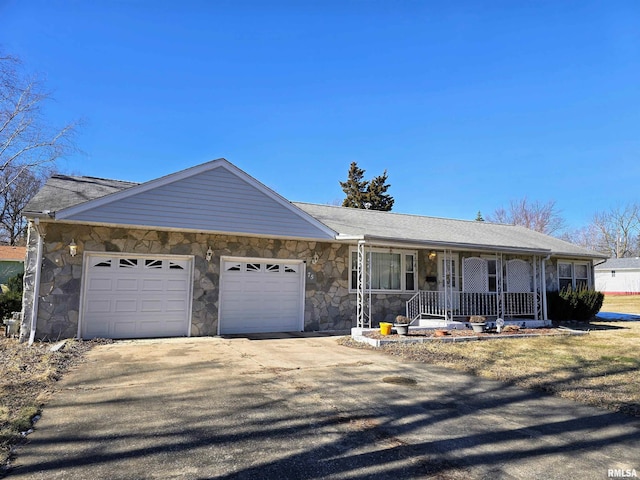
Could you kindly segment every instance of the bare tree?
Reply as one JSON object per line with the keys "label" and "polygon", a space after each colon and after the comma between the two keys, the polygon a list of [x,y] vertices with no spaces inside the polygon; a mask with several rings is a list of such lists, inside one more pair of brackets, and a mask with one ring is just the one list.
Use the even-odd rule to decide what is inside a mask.
{"label": "bare tree", "polygon": [[597,249],[604,253],[608,253],[615,258],[619,258],[635,256],[640,253],[638,250],[640,239],[640,205],[636,203],[630,203],[624,206],[613,207],[607,211],[598,212],[593,216],[591,227],[597,234]]}
{"label": "bare tree", "polygon": [[0,175],[0,182],[7,187],[0,191],[0,242],[12,245],[18,245],[23,244],[26,239],[26,220],[22,215],[22,211],[31,198],[36,194],[50,175],[48,172],[36,172],[28,169],[23,171],[22,174],[16,176],[14,169],[16,167],[8,166]]}
{"label": "bare tree", "polygon": [[555,201],[550,201],[543,203],[538,201],[530,202],[526,197],[519,200],[512,200],[509,205],[508,209],[501,207],[497,208],[493,214],[487,215],[487,220],[493,222],[520,225],[535,231],[551,235],[557,233],[565,228],[565,221],[556,206]]}
{"label": "bare tree", "polygon": [[51,98],[37,79],[29,77],[24,71],[18,58],[0,53],[0,175],[3,181],[0,187],[0,193],[7,189],[26,172],[37,174],[40,170],[45,169],[73,149],[72,138],[76,125],[71,123],[59,128],[53,128],[45,121],[42,109],[45,102]]}
{"label": "bare tree", "polygon": [[597,251],[603,253],[607,253],[607,249],[603,245],[600,233],[593,223],[583,227],[569,232],[565,232],[560,238],[564,240],[587,249]]}

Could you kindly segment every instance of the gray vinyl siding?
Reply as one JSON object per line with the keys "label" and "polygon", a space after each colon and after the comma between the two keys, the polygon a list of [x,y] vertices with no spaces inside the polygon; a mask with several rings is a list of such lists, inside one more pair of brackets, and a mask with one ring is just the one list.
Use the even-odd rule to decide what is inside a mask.
{"label": "gray vinyl siding", "polygon": [[288,208],[223,167],[212,170],[112,202],[71,216],[69,220],[130,225],[191,229],[200,229],[204,231],[212,231],[310,238],[330,238],[327,233],[305,218],[306,214],[301,211],[299,215],[295,206]]}

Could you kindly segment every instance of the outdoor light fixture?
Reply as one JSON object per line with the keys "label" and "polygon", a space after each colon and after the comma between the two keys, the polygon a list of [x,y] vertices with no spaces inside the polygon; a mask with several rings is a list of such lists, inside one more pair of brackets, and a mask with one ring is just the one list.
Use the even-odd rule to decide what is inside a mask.
{"label": "outdoor light fixture", "polygon": [[207,251],[206,254],[206,260],[210,262],[213,254],[213,252],[210,246],[209,246]]}
{"label": "outdoor light fixture", "polygon": [[431,251],[428,256],[429,260],[433,260],[435,259],[437,255],[435,251]]}
{"label": "outdoor light fixture", "polygon": [[316,264],[318,263],[319,259],[319,257],[317,253],[314,253],[313,257],[312,258],[311,263],[315,265]]}
{"label": "outdoor light fixture", "polygon": [[77,245],[73,239],[69,245],[69,252],[70,256],[75,257],[77,254]]}

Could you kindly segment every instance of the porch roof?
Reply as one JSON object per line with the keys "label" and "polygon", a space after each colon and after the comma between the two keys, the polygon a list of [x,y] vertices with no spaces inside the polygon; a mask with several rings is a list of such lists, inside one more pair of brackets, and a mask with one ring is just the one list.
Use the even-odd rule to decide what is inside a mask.
{"label": "porch roof", "polygon": [[606,255],[579,247],[568,242],[518,226],[475,221],[460,220],[385,212],[303,203],[294,204],[340,234],[337,238],[348,236],[355,240],[356,236],[373,242],[406,244],[427,248],[444,248],[493,251],[574,257],[595,258],[606,258]]}

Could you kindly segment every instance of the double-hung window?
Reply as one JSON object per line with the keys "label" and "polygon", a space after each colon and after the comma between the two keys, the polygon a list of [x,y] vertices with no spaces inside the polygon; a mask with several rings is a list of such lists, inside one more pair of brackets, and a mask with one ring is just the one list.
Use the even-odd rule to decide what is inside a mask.
{"label": "double-hung window", "polygon": [[577,289],[586,288],[590,288],[589,270],[589,266],[587,263],[577,262],[558,262],[558,282],[559,290],[564,290],[568,288]]}
{"label": "double-hung window", "polygon": [[[366,268],[368,272],[367,278],[368,282],[365,288],[375,291],[403,292],[405,291],[414,292],[416,289],[416,253],[399,250],[387,249],[366,249]],[[357,269],[358,257],[357,250],[351,250],[351,263],[350,290],[357,290]]]}

